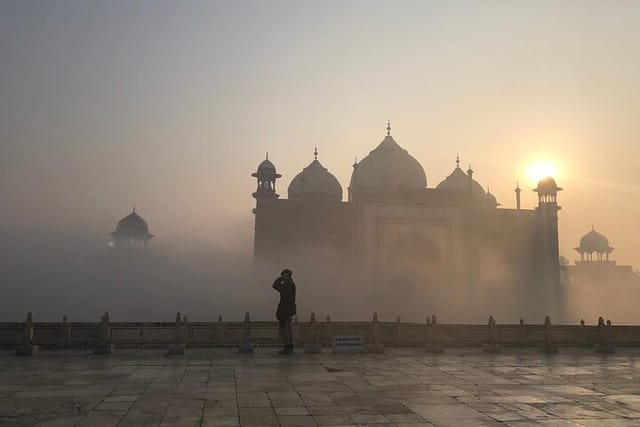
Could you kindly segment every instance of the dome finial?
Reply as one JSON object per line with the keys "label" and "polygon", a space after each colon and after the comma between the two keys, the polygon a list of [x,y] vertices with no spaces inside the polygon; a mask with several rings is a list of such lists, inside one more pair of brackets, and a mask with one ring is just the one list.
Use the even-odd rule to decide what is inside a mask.
{"label": "dome finial", "polygon": [[136,213],[135,204],[133,206],[132,213]]}
{"label": "dome finial", "polygon": [[460,160],[459,155],[458,153],[456,156],[456,168],[459,168],[460,164]]}
{"label": "dome finial", "polygon": [[317,160],[318,153],[317,146],[314,149],[314,160]]}
{"label": "dome finial", "polygon": [[266,160],[270,159],[269,158],[269,154],[270,153],[266,152]]}
{"label": "dome finial", "polygon": [[388,124],[386,130],[387,128],[387,136],[390,136],[391,126],[390,127],[390,122],[388,119]]}

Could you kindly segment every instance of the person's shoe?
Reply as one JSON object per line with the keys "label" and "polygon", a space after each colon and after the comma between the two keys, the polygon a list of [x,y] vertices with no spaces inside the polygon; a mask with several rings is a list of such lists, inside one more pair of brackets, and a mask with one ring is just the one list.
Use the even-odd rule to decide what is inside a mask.
{"label": "person's shoe", "polygon": [[293,353],[294,355],[293,345],[289,345],[287,346],[286,347],[286,354],[292,355]]}
{"label": "person's shoe", "polygon": [[280,350],[276,353],[280,355],[285,355],[289,354],[288,349],[288,347],[284,346],[286,347],[284,347]]}

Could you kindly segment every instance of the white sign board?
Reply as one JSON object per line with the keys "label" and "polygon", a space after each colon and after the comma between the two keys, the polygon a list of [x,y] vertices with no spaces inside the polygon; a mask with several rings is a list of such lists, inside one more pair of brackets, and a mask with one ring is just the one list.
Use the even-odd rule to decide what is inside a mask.
{"label": "white sign board", "polygon": [[333,336],[333,351],[336,353],[342,353],[365,352],[365,338],[362,336]]}

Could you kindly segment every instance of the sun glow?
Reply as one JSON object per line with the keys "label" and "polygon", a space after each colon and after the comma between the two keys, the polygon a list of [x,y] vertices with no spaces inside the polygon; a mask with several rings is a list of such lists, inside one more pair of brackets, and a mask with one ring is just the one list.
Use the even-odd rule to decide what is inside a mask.
{"label": "sun glow", "polygon": [[527,173],[528,177],[533,181],[536,182],[543,178],[548,176],[555,177],[557,174],[557,169],[555,165],[550,162],[546,160],[539,160],[529,166]]}

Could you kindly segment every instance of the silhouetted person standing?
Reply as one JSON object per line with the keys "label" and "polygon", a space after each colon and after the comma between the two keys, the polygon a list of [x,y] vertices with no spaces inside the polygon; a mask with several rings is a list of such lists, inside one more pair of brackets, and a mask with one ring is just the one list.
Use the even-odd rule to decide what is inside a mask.
{"label": "silhouetted person standing", "polygon": [[280,293],[280,299],[276,313],[279,324],[279,331],[284,345],[283,349],[278,352],[278,354],[293,354],[291,318],[296,314],[296,306],[295,302],[296,290],[295,284],[292,279],[292,271],[286,268],[274,282],[272,287]]}

